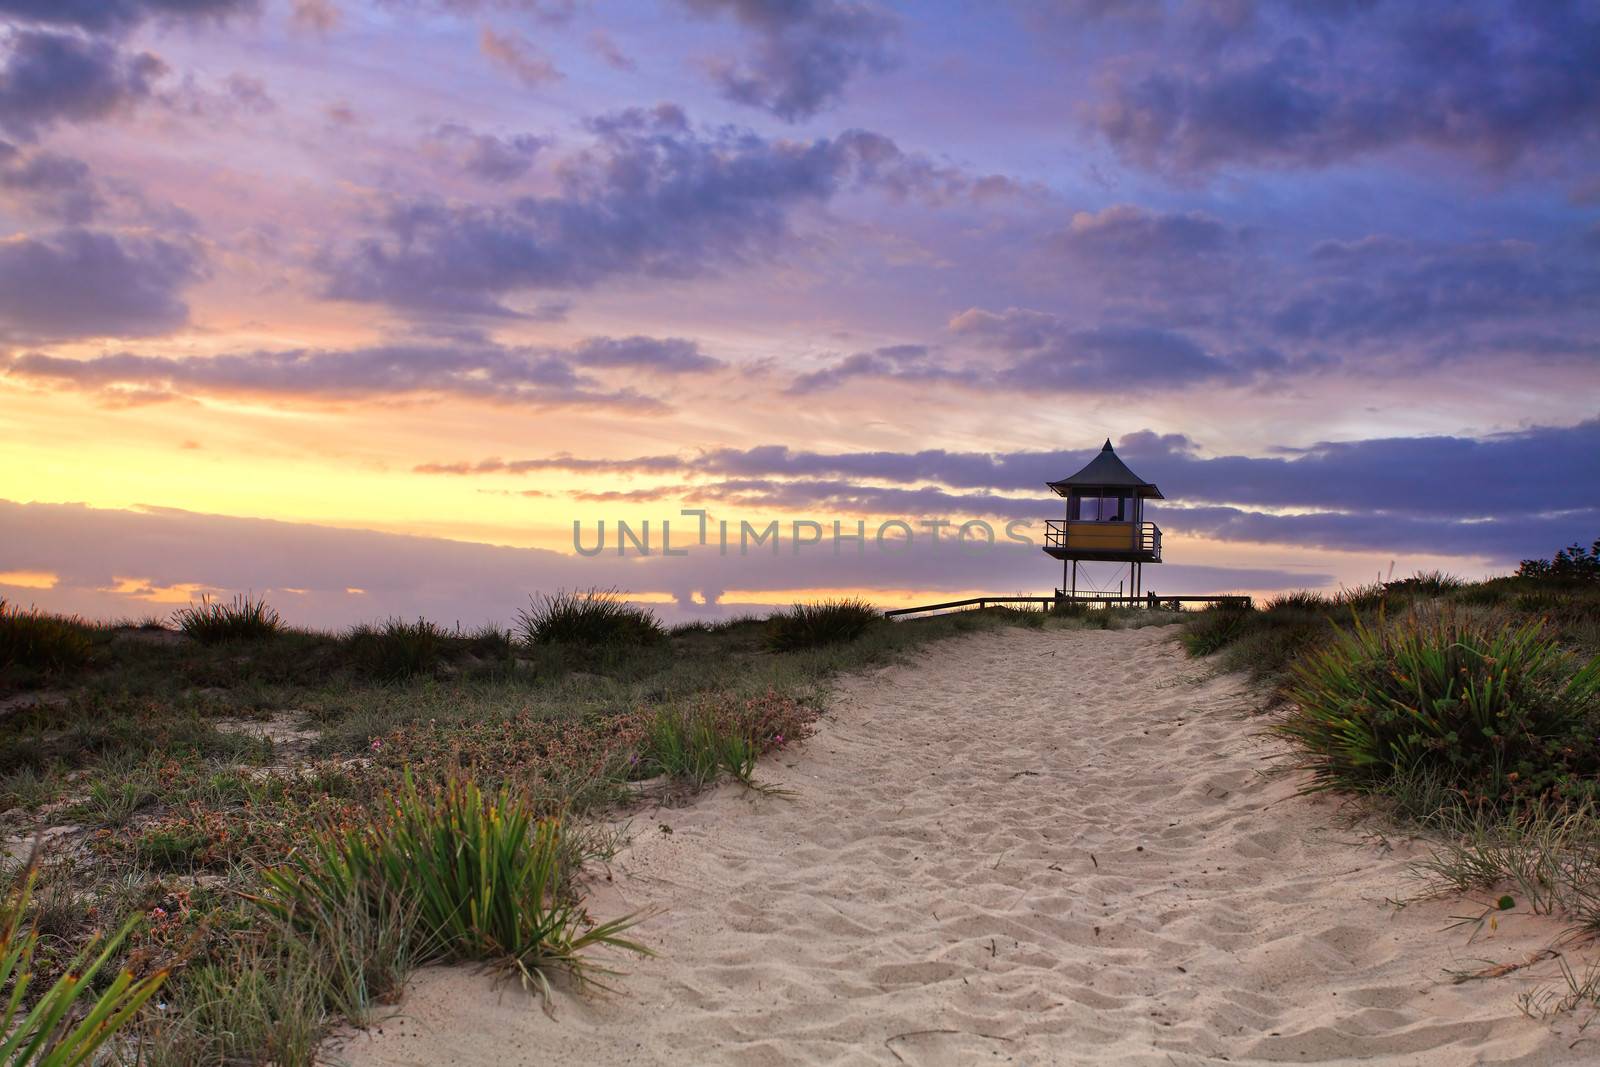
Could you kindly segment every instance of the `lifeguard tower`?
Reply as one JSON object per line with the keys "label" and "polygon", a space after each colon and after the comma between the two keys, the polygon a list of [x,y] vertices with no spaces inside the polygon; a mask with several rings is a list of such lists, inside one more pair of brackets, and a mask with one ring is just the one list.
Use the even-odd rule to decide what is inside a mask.
{"label": "lifeguard tower", "polygon": [[1140,478],[1121,461],[1108,438],[1102,450],[1089,464],[1067,478],[1045,484],[1067,502],[1065,520],[1047,520],[1044,552],[1063,561],[1063,585],[1056,596],[1077,599],[1078,564],[1083,561],[1127,563],[1129,600],[1140,595],[1143,564],[1161,562],[1161,532],[1155,523],[1143,521],[1143,502],[1147,499],[1164,499],[1157,486]]}

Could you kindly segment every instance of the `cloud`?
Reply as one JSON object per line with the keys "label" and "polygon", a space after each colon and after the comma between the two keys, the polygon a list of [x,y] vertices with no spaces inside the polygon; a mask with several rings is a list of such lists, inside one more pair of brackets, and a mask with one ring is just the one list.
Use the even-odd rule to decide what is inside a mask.
{"label": "cloud", "polygon": [[[1222,539],[1359,551],[1399,551],[1477,556],[1507,564],[1592,535],[1600,518],[1592,487],[1600,483],[1600,417],[1571,426],[1543,427],[1479,437],[1400,437],[1324,443],[1266,456],[1206,455],[1187,437],[1143,431],[1120,438],[1118,452],[1141,476],[1160,485],[1168,500],[1153,512],[1164,528]],[[748,449],[715,449],[691,456],[654,455],[630,459],[594,459],[571,456],[422,465],[418,472],[461,475],[530,474],[553,470],[602,475],[674,477],[679,497],[794,509],[825,508],[848,512],[1054,517],[1061,505],[1043,486],[1071,473],[1092,459],[1097,449],[998,453],[944,451],[819,453],[766,444]]]}
{"label": "cloud", "polygon": [[1491,322],[1503,326],[1521,321],[1547,328],[1564,322],[1580,334],[1592,330],[1600,302],[1600,265],[1521,241],[1499,240],[1429,248],[1390,238],[1374,237],[1352,242],[1322,241],[1310,254],[1319,271],[1282,287],[1283,295],[1264,306],[1271,328],[1288,339],[1350,344],[1407,337],[1436,338],[1448,335],[1450,348],[1459,352],[1462,333],[1471,326]]}
{"label": "cloud", "polygon": [[427,137],[426,150],[448,161],[451,165],[472,176],[491,183],[506,183],[521,177],[529,171],[540,152],[549,145],[548,139],[528,134],[522,134],[504,138],[490,134],[478,133],[461,124],[448,123],[439,126]]}
{"label": "cloud", "polygon": [[6,40],[5,66],[0,67],[0,128],[21,139],[30,141],[42,130],[60,122],[81,122],[107,118],[151,96],[153,82],[166,72],[166,65],[153,54],[126,55],[109,43],[68,34],[18,30]]}
{"label": "cloud", "polygon": [[501,299],[518,291],[588,288],[613,277],[691,278],[772,258],[790,239],[792,214],[851,189],[877,188],[898,196],[982,195],[978,181],[905,152],[884,136],[858,130],[810,141],[770,140],[732,126],[696,132],[678,107],[663,104],[649,110],[631,109],[590,120],[595,143],[555,164],[558,192],[493,205],[448,203],[433,198],[400,198],[391,203],[381,232],[351,247],[332,250],[321,260],[329,298],[384,303],[403,311],[429,310],[501,315],[513,313]]}
{"label": "cloud", "polygon": [[8,202],[29,214],[75,225],[91,221],[106,205],[87,165],[80,160],[50,152],[27,152],[0,140],[0,202]]}
{"label": "cloud", "polygon": [[11,359],[9,376],[99,392],[111,399],[130,395],[141,400],[170,399],[190,395],[230,395],[318,401],[354,401],[395,397],[450,396],[543,408],[615,408],[643,414],[661,413],[666,405],[630,388],[610,390],[577,370],[562,350],[503,346],[487,342],[397,344],[345,350],[290,350],[179,358],[122,352],[78,360],[31,352]]}
{"label": "cloud", "polygon": [[1097,259],[1162,258],[1203,256],[1223,251],[1234,242],[1235,236],[1227,226],[1213,217],[1199,213],[1153,213],[1131,204],[1117,204],[1096,213],[1082,212],[1074,214],[1068,226],[1054,237],[1056,245],[1065,250]]}
{"label": "cloud", "polygon": [[[26,22],[61,27],[74,27],[96,32],[122,30],[150,19],[219,19],[259,9],[259,0],[0,0],[0,15]],[[315,5],[320,0],[296,0],[302,6]]]}
{"label": "cloud", "polygon": [[760,108],[790,123],[806,119],[839,102],[849,81],[864,70],[882,70],[890,65],[889,44],[898,31],[898,19],[877,6],[848,0],[683,0],[692,10],[706,14],[727,13],[756,37],[755,53],[743,64],[720,59],[712,64],[712,72],[724,96],[740,104]]}
{"label": "cloud", "polygon": [[854,378],[871,377],[918,383],[950,382],[973,387],[981,386],[985,377],[982,371],[974,368],[950,367],[941,362],[935,350],[925,345],[901,344],[855,353],[836,363],[819,370],[797,376],[785,391],[794,394],[807,394],[838,388]]}
{"label": "cloud", "polygon": [[561,80],[564,76],[551,61],[520,35],[509,33],[499,33],[485,26],[481,31],[479,41],[480,49],[485,56],[514,75],[527,87],[536,88]]}
{"label": "cloud", "polygon": [[600,28],[591,31],[587,38],[589,48],[615,70],[632,71],[637,67],[636,62],[624,52],[611,35]]}
{"label": "cloud", "polygon": [[563,454],[552,457],[507,461],[495,457],[471,463],[438,463],[418,465],[415,469],[418,473],[465,475],[497,473],[513,473],[517,474],[548,470],[571,471],[586,473],[602,473],[675,472],[685,469],[685,462],[677,456],[653,456],[616,460],[583,458]]}
{"label": "cloud", "polygon": [[319,33],[328,33],[338,26],[342,17],[340,10],[329,0],[293,0],[292,18],[295,25],[302,29]]}
{"label": "cloud", "polygon": [[391,7],[440,11],[465,16],[491,10],[512,12],[548,27],[560,27],[570,22],[578,10],[580,0],[379,0],[383,5]]}
{"label": "cloud", "polygon": [[622,338],[590,338],[577,343],[571,350],[575,361],[584,366],[604,368],[634,368],[672,375],[711,371],[723,368],[726,364],[703,353],[695,342],[681,339],[658,339],[640,336]]}
{"label": "cloud", "polygon": [[1136,165],[1183,174],[1203,173],[1225,165],[1318,167],[1405,145],[1425,145],[1474,160],[1489,169],[1504,169],[1537,150],[1554,157],[1600,132],[1600,84],[1591,73],[1600,65],[1600,22],[1591,5],[1560,3],[1529,5],[1506,2],[1454,7],[1444,12],[1401,4],[1348,5],[1339,10],[1313,5],[1281,6],[1269,17],[1253,18],[1218,36],[1213,49],[1181,23],[1170,28],[1168,39],[1184,42],[1182,52],[1153,49],[1122,55],[1105,66],[1101,95],[1092,110],[1092,122],[1123,158]]}
{"label": "cloud", "polygon": [[187,323],[188,311],[181,292],[203,274],[204,262],[199,252],[188,242],[146,237],[126,236],[80,228],[71,228],[41,237],[19,236],[0,240],[0,337],[12,341],[48,341],[78,338],[149,336],[171,332]]}

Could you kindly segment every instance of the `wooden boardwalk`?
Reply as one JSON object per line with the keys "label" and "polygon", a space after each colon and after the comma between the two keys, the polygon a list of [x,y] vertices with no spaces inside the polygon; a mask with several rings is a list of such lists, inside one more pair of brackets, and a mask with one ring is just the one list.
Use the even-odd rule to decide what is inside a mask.
{"label": "wooden boardwalk", "polygon": [[1040,604],[1052,607],[1069,604],[1142,607],[1149,609],[1168,607],[1179,609],[1185,604],[1198,603],[1224,607],[1247,608],[1251,606],[1250,596],[1234,594],[1169,596],[1151,592],[1138,596],[986,596],[884,611],[885,618],[970,608],[981,610],[990,606],[1001,606],[1023,604]]}

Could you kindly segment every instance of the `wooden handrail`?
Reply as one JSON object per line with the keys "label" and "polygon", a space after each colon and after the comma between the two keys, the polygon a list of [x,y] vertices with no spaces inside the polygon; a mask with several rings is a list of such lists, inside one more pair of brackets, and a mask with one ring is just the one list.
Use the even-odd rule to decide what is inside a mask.
{"label": "wooden handrail", "polygon": [[1251,597],[1238,594],[1159,596],[1153,592],[1139,596],[1084,596],[1072,597],[1064,595],[1050,596],[985,596],[907,608],[886,610],[883,615],[887,618],[967,607],[975,605],[981,610],[987,606],[1017,603],[1135,605],[1153,609],[1165,604],[1206,603],[1242,608],[1250,605]]}

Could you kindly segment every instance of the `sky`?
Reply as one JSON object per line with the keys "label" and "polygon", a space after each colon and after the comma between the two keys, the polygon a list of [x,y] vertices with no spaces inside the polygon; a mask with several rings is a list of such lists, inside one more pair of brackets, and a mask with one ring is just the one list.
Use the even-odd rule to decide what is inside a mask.
{"label": "sky", "polygon": [[[1061,571],[1038,547],[1061,503],[1043,485],[1083,466],[1108,438],[1135,472],[1159,485],[1165,563],[1145,568],[1147,587],[1174,594],[1333,588],[1429,568],[1482,576],[1600,535],[1600,15],[1594,3],[1258,0],[94,0],[0,0],[0,598],[100,618],[159,616],[201,595],[263,594],[293,623],[330,627],[390,616],[504,622],[539,591],[617,587],[671,619],[723,615],[849,592],[890,607],[978,594],[1048,593]],[[1083,580],[1110,589],[1120,575],[1105,565]]]}

